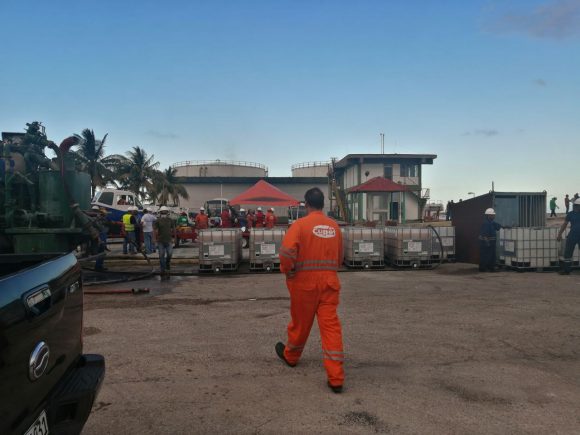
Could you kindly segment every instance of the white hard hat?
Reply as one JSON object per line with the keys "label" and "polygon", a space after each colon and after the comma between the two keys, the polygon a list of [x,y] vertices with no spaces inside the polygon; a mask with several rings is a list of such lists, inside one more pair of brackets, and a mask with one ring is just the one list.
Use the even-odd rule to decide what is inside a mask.
{"label": "white hard hat", "polygon": [[271,207],[269,210],[273,212],[274,210],[275,209]]}
{"label": "white hard hat", "polygon": [[573,204],[576,205],[580,205],[580,198],[577,198],[574,202]]}
{"label": "white hard hat", "polygon": [[198,210],[203,211],[206,209],[204,207],[199,207],[201,208]]}
{"label": "white hard hat", "polygon": [[242,208],[241,207],[240,212],[245,212],[245,210],[246,209]]}
{"label": "white hard hat", "polygon": [[162,206],[159,211],[162,212],[169,212],[169,211],[168,207],[164,206]]}
{"label": "white hard hat", "polygon": [[96,211],[100,210],[99,206],[95,205],[90,209],[94,210],[98,210]]}
{"label": "white hard hat", "polygon": [[489,208],[485,210],[485,215],[494,215],[496,214],[493,208]]}
{"label": "white hard hat", "polygon": [[260,207],[257,208],[258,211],[262,211],[262,208]]}

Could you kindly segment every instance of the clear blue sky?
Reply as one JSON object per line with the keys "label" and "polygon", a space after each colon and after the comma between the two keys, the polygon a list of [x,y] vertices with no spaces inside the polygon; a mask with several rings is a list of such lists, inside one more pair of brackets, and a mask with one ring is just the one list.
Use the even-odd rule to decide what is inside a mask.
{"label": "clear blue sky", "polygon": [[199,1],[53,1],[1,0],[0,5],[0,131],[19,131],[31,120],[43,121],[50,138],[57,141],[88,126],[99,136],[109,133],[108,153],[121,153],[138,144],[154,155],[164,167],[181,160],[210,159],[238,159],[266,163],[272,175],[289,176],[291,164],[361,152],[379,152],[379,132],[386,132],[386,152],[438,154],[435,164],[425,169],[425,186],[431,187],[433,200],[467,198],[467,192],[486,193],[494,179],[497,190],[532,191],[544,190],[559,197],[580,190],[580,0],[527,1],[341,1],[337,0]]}

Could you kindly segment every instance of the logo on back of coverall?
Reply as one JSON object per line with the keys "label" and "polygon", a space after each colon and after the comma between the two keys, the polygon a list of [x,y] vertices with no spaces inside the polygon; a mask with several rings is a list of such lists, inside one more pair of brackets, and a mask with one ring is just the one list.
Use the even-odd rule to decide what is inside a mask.
{"label": "logo on back of coverall", "polygon": [[335,237],[336,233],[334,228],[327,225],[318,225],[313,228],[313,234],[318,237],[323,238],[331,238]]}

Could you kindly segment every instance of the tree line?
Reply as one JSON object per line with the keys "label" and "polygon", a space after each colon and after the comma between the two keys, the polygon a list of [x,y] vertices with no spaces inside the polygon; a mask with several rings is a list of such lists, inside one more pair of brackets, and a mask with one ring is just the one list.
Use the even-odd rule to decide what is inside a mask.
{"label": "tree line", "polygon": [[76,161],[77,169],[88,173],[91,179],[91,193],[93,197],[97,189],[111,186],[132,192],[142,201],[146,201],[158,205],[179,205],[180,198],[188,199],[188,194],[184,186],[178,182],[176,174],[177,168],[169,167],[163,170],[159,170],[160,163],[156,161],[153,154],[149,156],[143,147],[135,146],[124,155],[118,154],[107,155],[105,151],[107,134],[100,140],[96,138],[93,130],[87,128],[75,136],[78,140],[78,145],[71,151]]}

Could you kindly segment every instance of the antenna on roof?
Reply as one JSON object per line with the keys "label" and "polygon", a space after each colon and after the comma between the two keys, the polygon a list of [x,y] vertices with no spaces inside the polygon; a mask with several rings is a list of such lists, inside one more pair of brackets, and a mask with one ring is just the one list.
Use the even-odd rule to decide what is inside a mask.
{"label": "antenna on roof", "polygon": [[381,143],[381,154],[384,154],[384,139],[385,135],[384,133],[380,133]]}

